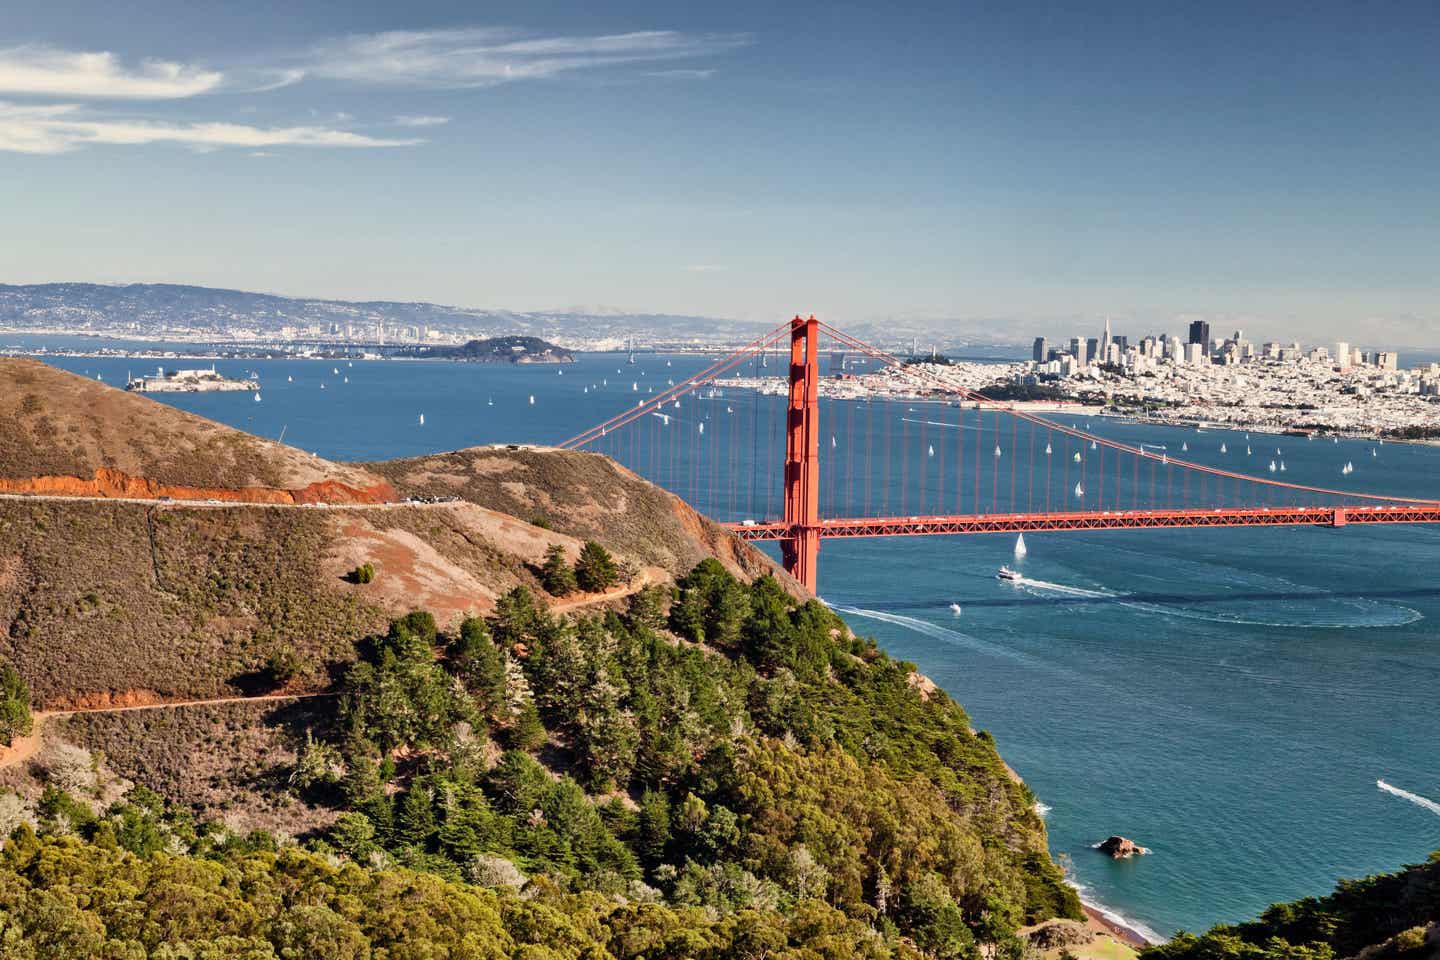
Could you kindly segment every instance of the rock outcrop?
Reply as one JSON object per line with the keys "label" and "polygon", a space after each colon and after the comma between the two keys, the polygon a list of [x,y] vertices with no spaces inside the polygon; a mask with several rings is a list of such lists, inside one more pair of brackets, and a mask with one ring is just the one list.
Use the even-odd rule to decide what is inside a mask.
{"label": "rock outcrop", "polygon": [[1122,836],[1114,835],[1096,845],[1096,849],[1117,860],[1126,859],[1139,855],[1148,855],[1151,851],[1147,848],[1140,846],[1133,841]]}

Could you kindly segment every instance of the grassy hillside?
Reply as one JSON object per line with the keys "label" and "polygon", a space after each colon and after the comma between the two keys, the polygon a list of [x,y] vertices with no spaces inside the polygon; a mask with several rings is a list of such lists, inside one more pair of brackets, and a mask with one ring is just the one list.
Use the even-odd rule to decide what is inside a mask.
{"label": "grassy hillside", "polygon": [[[456,496],[517,517],[538,520],[573,537],[598,540],[615,551],[667,569],[678,578],[705,557],[715,556],[731,571],[748,577],[777,570],[761,552],[740,542],[674,496],[601,455],[587,452],[525,447],[486,446],[421,457],[360,465],[388,479],[403,496]],[[799,587],[782,575],[788,586]]]}
{"label": "grassy hillside", "polygon": [[266,488],[298,491],[316,484],[342,485],[357,491],[376,490],[377,499],[389,499],[390,492],[377,477],[353,466],[332,463],[287,446],[258,438],[165,404],[33,360],[0,358],[0,480],[22,480],[43,476],[74,477],[88,481],[103,469],[161,484],[206,489]]}
{"label": "grassy hillside", "polygon": [[[17,665],[42,707],[207,697],[254,691],[264,684],[264,664],[278,650],[292,650],[304,667],[300,683],[325,685],[336,665],[354,660],[354,642],[419,603],[433,610],[446,623],[492,609],[496,598],[518,584],[540,589],[533,570],[549,544],[559,543],[575,554],[580,543],[567,536],[466,504],[315,510],[253,506],[210,507],[81,501],[0,499],[0,656]],[[377,567],[374,583],[349,583],[348,573],[365,561]]]}
{"label": "grassy hillside", "polygon": [[1170,942],[1144,952],[1141,960],[1328,960],[1332,957],[1408,960],[1434,960],[1440,956],[1440,851],[1434,852],[1424,864],[1408,866],[1397,872],[1340,882],[1330,895],[1270,906],[1257,920],[1242,924],[1217,926],[1203,935],[1179,934]]}

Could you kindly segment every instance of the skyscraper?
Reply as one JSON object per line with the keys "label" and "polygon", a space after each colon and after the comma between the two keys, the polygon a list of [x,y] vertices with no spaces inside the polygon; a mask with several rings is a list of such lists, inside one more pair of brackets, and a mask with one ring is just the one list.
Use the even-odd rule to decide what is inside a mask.
{"label": "skyscraper", "polygon": [[1103,336],[1099,344],[1100,356],[1104,357],[1108,351],[1108,347],[1112,341],[1110,318],[1106,315],[1104,323],[1104,327]]}
{"label": "skyscraper", "polygon": [[1045,363],[1047,356],[1047,340],[1043,337],[1036,337],[1033,342],[1032,357],[1033,361],[1037,363]]}
{"label": "skyscraper", "polygon": [[1188,342],[1192,344],[1201,344],[1208,352],[1210,340],[1210,330],[1208,322],[1201,320],[1195,320],[1190,323],[1189,328],[1189,338]]}

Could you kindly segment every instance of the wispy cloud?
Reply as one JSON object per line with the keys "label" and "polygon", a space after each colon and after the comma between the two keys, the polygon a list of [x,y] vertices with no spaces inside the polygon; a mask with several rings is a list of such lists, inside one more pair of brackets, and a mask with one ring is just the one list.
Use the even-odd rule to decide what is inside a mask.
{"label": "wispy cloud", "polygon": [[146,60],[129,67],[111,52],[77,52],[33,45],[0,49],[0,94],[119,99],[169,99],[186,98],[215,91],[226,80],[223,72],[180,63],[158,60]]}
{"label": "wispy cloud", "polygon": [[263,127],[223,122],[179,124],[153,121],[87,117],[77,104],[32,106],[0,102],[0,150],[33,154],[59,154],[88,145],[136,145],[173,143],[199,150],[242,148],[253,150],[284,146],[347,148],[402,147],[425,142],[420,139],[377,138],[339,129],[315,126]]}
{"label": "wispy cloud", "polygon": [[745,34],[690,34],[665,30],[610,35],[541,37],[495,28],[461,28],[435,31],[401,31],[349,36],[315,46],[309,53],[308,62],[298,67],[310,76],[369,85],[452,88],[492,86],[520,80],[543,78],[578,70],[710,56],[749,43]]}
{"label": "wispy cloud", "polygon": [[647,76],[676,79],[708,79],[716,73],[716,69],[696,69],[679,68],[654,71],[646,71]]}
{"label": "wispy cloud", "polygon": [[393,122],[399,126],[412,127],[426,127],[442,125],[450,121],[450,117],[431,115],[398,115],[393,118]]}

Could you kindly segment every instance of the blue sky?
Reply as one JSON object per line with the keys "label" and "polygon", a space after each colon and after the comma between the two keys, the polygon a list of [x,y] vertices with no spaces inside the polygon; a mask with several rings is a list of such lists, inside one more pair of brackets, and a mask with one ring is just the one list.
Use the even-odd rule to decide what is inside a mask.
{"label": "blue sky", "polygon": [[16,3],[0,8],[0,280],[163,280],[348,298],[414,299],[520,309],[590,306],[770,319],[805,310],[844,320],[930,319],[1017,333],[1061,331],[1111,313],[1118,329],[1167,329],[1193,313],[1263,334],[1440,344],[1440,6],[1433,3],[1056,3],[812,4],[201,2]]}

